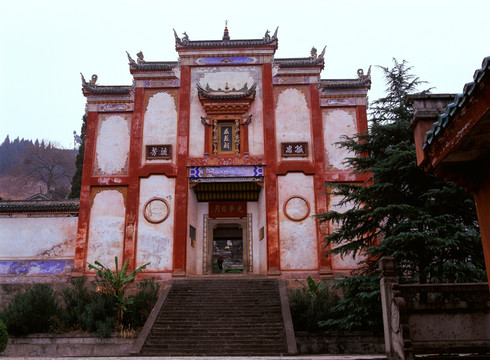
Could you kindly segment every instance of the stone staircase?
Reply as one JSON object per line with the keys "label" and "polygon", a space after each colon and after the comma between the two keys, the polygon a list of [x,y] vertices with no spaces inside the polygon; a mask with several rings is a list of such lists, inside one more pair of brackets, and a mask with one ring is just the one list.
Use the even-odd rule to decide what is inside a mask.
{"label": "stone staircase", "polygon": [[[283,280],[234,278],[230,279],[217,278],[198,280],[174,280],[163,292],[139,337],[135,343],[132,354],[146,356],[232,356],[293,354],[297,352],[291,323],[288,304],[286,299],[287,311],[284,315],[284,298],[281,305],[281,295],[287,298]],[[286,317],[286,328],[284,321]]]}

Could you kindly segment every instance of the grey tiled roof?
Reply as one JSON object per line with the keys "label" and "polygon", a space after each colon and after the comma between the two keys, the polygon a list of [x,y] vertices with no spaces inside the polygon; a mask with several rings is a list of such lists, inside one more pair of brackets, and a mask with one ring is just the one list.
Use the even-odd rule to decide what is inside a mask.
{"label": "grey tiled roof", "polygon": [[432,144],[435,138],[439,136],[448,126],[461,109],[469,100],[474,95],[474,91],[481,82],[490,75],[490,55],[483,60],[481,68],[476,70],[473,76],[474,81],[466,84],[465,85],[461,94],[456,95],[453,102],[447,106],[445,112],[439,116],[439,119],[433,124],[431,129],[426,133],[425,138],[424,149]]}
{"label": "grey tiled roof", "polygon": [[85,91],[95,94],[128,94],[133,90],[132,86],[105,86],[95,85],[83,84],[82,86]]}
{"label": "grey tiled roof", "polygon": [[79,209],[79,200],[48,201],[24,200],[16,200],[10,201],[0,201],[0,213],[18,213],[41,212],[66,212],[77,213]]}
{"label": "grey tiled roof", "polygon": [[140,70],[148,70],[152,71],[156,70],[165,71],[171,70],[179,64],[176,62],[145,62],[141,64],[133,63],[129,64],[131,68],[131,69]]}
{"label": "grey tiled roof", "polygon": [[315,58],[309,57],[306,58],[278,58],[274,59],[274,64],[278,64],[279,66],[284,68],[287,67],[304,67],[321,66],[323,70],[324,64],[324,58],[322,57]]}
{"label": "grey tiled roof", "polygon": [[371,80],[370,76],[363,76],[362,78],[352,79],[322,79],[320,82],[320,87],[325,88],[354,88],[365,87],[370,88],[371,84]]}

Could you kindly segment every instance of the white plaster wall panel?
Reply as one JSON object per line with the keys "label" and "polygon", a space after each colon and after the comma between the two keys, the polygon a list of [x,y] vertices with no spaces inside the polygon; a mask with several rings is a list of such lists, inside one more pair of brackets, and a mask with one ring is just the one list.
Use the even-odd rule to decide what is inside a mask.
{"label": "white plaster wall panel", "polygon": [[260,264],[258,259],[260,258],[259,254],[260,248],[259,250],[260,243],[259,245],[258,221],[258,202],[247,202],[247,213],[252,214],[251,229],[248,230],[251,231],[252,239],[252,267],[253,273],[258,273]]}
{"label": "white plaster wall panel", "polygon": [[345,158],[354,156],[354,154],[346,149],[340,148],[335,144],[341,140],[341,137],[345,135],[350,137],[357,133],[355,109],[349,108],[345,109],[327,109],[323,110],[323,124],[324,132],[325,154],[325,158],[327,162],[327,170],[348,170],[347,166],[344,162]]}
{"label": "white plaster wall panel", "polygon": [[188,225],[188,232],[191,224],[196,230],[196,236],[195,240],[194,247],[192,246],[190,238],[190,234],[188,234],[187,239],[186,245],[187,249],[187,265],[186,273],[194,275],[197,274],[198,269],[197,266],[197,260],[201,254],[197,249],[197,244],[199,240],[197,236],[197,230],[199,226],[202,226],[198,219],[198,206],[197,197],[195,193],[192,189],[189,189],[188,204],[188,219],[187,223]]}
{"label": "white plaster wall panel", "polygon": [[[359,262],[365,258],[361,255],[357,253],[356,259],[348,255],[343,257],[339,255],[331,255],[332,265],[332,269],[343,270],[351,270],[359,268]],[[342,198],[339,196],[331,196],[330,201],[329,210],[341,212],[343,213],[351,208],[351,204],[338,205]],[[330,231],[335,232],[341,225],[337,223],[330,223]]]}
{"label": "white plaster wall panel", "polygon": [[238,89],[243,87],[245,83],[250,87],[255,83],[257,86],[255,100],[252,102],[249,113],[252,114],[252,123],[248,125],[249,137],[249,151],[250,155],[264,155],[263,134],[262,86],[262,76],[260,67],[230,67],[218,67],[192,68],[191,93],[190,128],[190,142],[189,155],[192,157],[202,157],[204,148],[204,133],[205,127],[201,122],[201,117],[206,115],[199,100],[196,84],[200,83],[204,88],[207,84],[214,89],[224,89],[227,82],[229,87]]}
{"label": "white plaster wall panel", "polygon": [[125,214],[125,203],[123,193],[117,190],[110,189],[97,192],[94,196],[90,214],[89,236],[88,240],[87,261],[92,264],[97,261],[114,270],[115,266],[114,257],[117,256],[120,263],[122,262],[124,234]]}
{"label": "white plaster wall panel", "polygon": [[170,162],[170,160],[158,159],[146,161],[146,145],[167,144],[172,144],[172,161],[175,162],[176,156],[177,116],[177,109],[174,97],[170,94],[166,92],[159,92],[154,94],[149,98],[145,113],[143,129],[142,164],[146,162],[151,163],[161,163]]}
{"label": "white plaster wall panel", "polygon": [[10,217],[8,218],[0,218],[0,259],[13,259],[17,258],[22,259],[31,257],[70,258],[74,258],[78,217],[72,217]]}
{"label": "white plaster wall panel", "polygon": [[[310,270],[318,268],[318,253],[316,233],[316,226],[315,219],[311,217],[315,214],[314,187],[313,176],[307,176],[302,173],[289,173],[285,176],[278,176],[279,208],[280,259],[281,263],[281,269],[286,270]],[[309,214],[304,220],[298,221],[294,221],[288,218],[284,212],[283,208],[285,202],[293,196],[299,196],[305,199],[310,205],[310,210]]]}
{"label": "white plaster wall panel", "polygon": [[258,267],[260,274],[267,274],[267,235],[266,216],[265,193],[265,188],[259,193],[258,206],[258,232],[263,226],[264,230],[264,238],[260,241],[260,236],[256,237],[259,243],[259,250],[258,255],[259,267]]}
{"label": "white plaster wall panel", "polygon": [[130,142],[130,115],[123,115],[113,114],[111,115],[100,115],[96,145],[95,168],[94,175],[125,175],[128,171],[128,162]]}
{"label": "white plaster wall panel", "polygon": [[312,151],[310,115],[307,101],[304,93],[297,89],[293,88],[287,88],[279,93],[276,106],[276,131],[277,153],[278,161],[298,160],[305,159],[296,157],[284,158],[281,157],[281,142],[307,142],[309,150],[308,158],[311,162],[312,156]]}
{"label": "white plaster wall panel", "polygon": [[197,215],[199,223],[197,224],[196,239],[196,245],[195,249],[199,255],[196,260],[196,268],[198,274],[203,274],[203,259],[205,228],[204,219],[204,215],[207,215],[209,211],[209,207],[208,202],[198,202],[197,205]]}
{"label": "white plaster wall panel", "polygon": [[[153,175],[146,179],[141,179],[140,186],[140,201],[138,223],[137,257],[136,261],[138,266],[151,262],[147,269],[157,271],[167,271],[172,270],[173,258],[174,217],[175,205],[175,179],[166,177],[162,175]],[[151,199],[156,197],[165,199],[168,204],[170,209],[169,215],[164,222],[157,223],[151,223],[146,220],[143,213],[145,204]]]}

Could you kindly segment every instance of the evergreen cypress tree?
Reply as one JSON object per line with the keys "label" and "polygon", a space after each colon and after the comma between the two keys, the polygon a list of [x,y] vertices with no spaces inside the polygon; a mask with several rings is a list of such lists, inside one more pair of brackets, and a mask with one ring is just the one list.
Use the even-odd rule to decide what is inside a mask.
{"label": "evergreen cypress tree", "polygon": [[87,121],[87,116],[86,112],[82,118],[82,124],[80,137],[81,141],[80,145],[76,159],[76,170],[71,183],[71,191],[68,198],[79,198],[80,196],[82,177],[84,156],[85,144],[86,133]]}
{"label": "evergreen cypress tree", "polygon": [[413,110],[406,102],[406,95],[415,93],[422,82],[413,74],[405,61],[399,62],[394,59],[394,68],[382,67],[387,85],[387,95],[372,104],[368,133],[343,138],[339,145],[351,151],[355,156],[346,160],[355,174],[368,174],[369,180],[362,186],[355,184],[328,184],[332,194],[341,197],[339,204],[350,209],[344,212],[333,209],[319,216],[320,221],[328,221],[338,224],[338,229],[325,238],[325,246],[330,248],[328,254],[363,256],[364,271],[373,274],[378,259],[383,256],[395,256],[399,269],[399,275],[402,280],[421,283],[434,282],[468,282],[485,280],[484,263],[477,219],[472,194],[434,177],[417,166],[413,136],[408,127],[413,115]]}

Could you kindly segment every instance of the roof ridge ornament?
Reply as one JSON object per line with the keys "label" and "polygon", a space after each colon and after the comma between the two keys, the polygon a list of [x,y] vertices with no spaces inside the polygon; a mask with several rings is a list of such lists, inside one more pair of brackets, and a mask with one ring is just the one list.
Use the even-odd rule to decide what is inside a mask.
{"label": "roof ridge ornament", "polygon": [[278,30],[279,26],[277,26],[275,31],[272,37],[272,40],[276,40],[277,38]]}
{"label": "roof ridge ornament", "polygon": [[176,42],[180,43],[181,41],[181,40],[178,36],[175,30],[176,29],[173,29],[174,35]]}
{"label": "roof ridge ornament", "polygon": [[143,65],[145,62],[143,52],[140,50],[141,51],[136,54],[138,58],[137,60],[137,64],[139,65]]}
{"label": "roof ridge ornament", "polygon": [[127,50],[126,53],[129,61],[129,65],[136,65],[136,62],[133,60]]}
{"label": "roof ridge ornament", "polygon": [[227,27],[227,25],[228,21],[226,19],[225,23],[225,27],[224,32],[222,39],[224,41],[228,41],[230,40],[229,31]]}
{"label": "roof ridge ornament", "polygon": [[322,51],[320,55],[318,56],[317,60],[324,60],[324,57],[326,49],[327,46],[325,46]]}
{"label": "roof ridge ornament", "polygon": [[96,74],[93,74],[91,79],[88,83],[85,79],[84,76],[80,71],[80,73],[82,81],[82,87],[95,87],[98,77]]}

